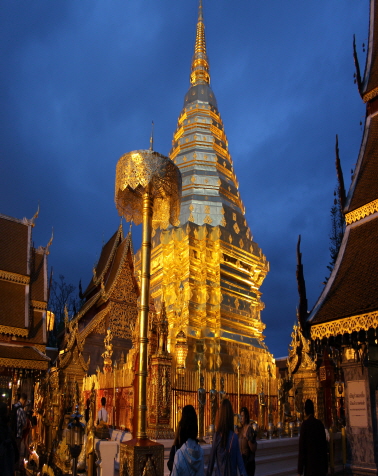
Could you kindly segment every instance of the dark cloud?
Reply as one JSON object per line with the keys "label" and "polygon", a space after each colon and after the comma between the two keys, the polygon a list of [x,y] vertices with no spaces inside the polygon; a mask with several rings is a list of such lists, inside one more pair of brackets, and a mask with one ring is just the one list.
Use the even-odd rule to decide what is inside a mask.
{"label": "dark cloud", "polygon": [[[71,282],[88,281],[104,240],[109,238],[120,222],[113,201],[115,164],[123,152],[148,147],[151,119],[155,121],[155,149],[167,155],[188,84],[197,13],[195,3],[173,0],[136,0],[103,2],[59,0],[53,2],[45,0],[35,1],[8,0],[3,2],[0,20],[0,40],[3,46],[0,59],[1,125],[0,213],[18,217],[32,217],[40,201],[41,213],[33,233],[36,245],[47,243],[53,226],[55,237],[49,260],[56,274],[63,274]],[[213,87],[224,123],[249,224],[255,238],[270,262],[271,270],[262,288],[266,308],[263,313],[268,346],[277,357],[286,353],[298,299],[295,278],[295,248],[298,235],[302,233],[302,247],[310,307],[320,294],[329,258],[330,211],[336,179],[334,168],[334,134],[339,133],[341,157],[347,185],[357,156],[362,132],[359,122],[364,118],[364,107],[353,82],[352,36],[355,32],[363,66],[362,42],[367,43],[369,1],[352,0],[319,2],[302,0],[253,2],[204,1],[207,42]]]}

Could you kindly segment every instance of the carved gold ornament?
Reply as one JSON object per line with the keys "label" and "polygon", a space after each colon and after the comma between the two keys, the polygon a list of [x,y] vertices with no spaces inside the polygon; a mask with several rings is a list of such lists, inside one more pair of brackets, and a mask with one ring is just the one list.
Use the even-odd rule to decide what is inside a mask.
{"label": "carved gold ornament", "polygon": [[14,327],[0,325],[0,333],[15,335],[19,336],[26,337],[29,335],[29,329]]}
{"label": "carved gold ornament", "polygon": [[31,300],[31,305],[34,309],[45,310],[47,309],[47,303],[42,301]]}
{"label": "carved gold ornament", "polygon": [[363,96],[363,101],[366,103],[371,100],[375,98],[378,94],[378,87],[375,88]]}
{"label": "carved gold ornament", "polygon": [[30,276],[27,276],[2,270],[0,270],[0,279],[14,282],[22,284],[29,284],[30,282]]}
{"label": "carved gold ornament", "polygon": [[115,192],[115,201],[119,214],[124,216],[127,221],[132,221],[138,226],[142,221],[142,194],[150,186],[153,200],[153,219],[152,224],[153,228],[167,228],[169,224],[177,226],[179,222],[179,217],[181,194],[181,175],[178,168],[171,160],[152,150],[138,150],[125,154],[119,159],[116,169]]}
{"label": "carved gold ornament", "polygon": [[372,213],[378,212],[378,199],[369,203],[350,212],[345,215],[346,224],[348,225],[353,223],[368,216],[374,214]]}
{"label": "carved gold ornament", "polygon": [[373,312],[354,316],[337,320],[311,326],[311,338],[314,339],[318,338],[320,339],[338,335],[342,335],[346,333],[351,333],[355,331],[365,330],[366,331],[370,328],[378,328],[378,311]]}
{"label": "carved gold ornament", "polygon": [[49,361],[45,360],[46,361],[17,359],[5,358],[0,358],[0,366],[7,367],[12,367],[17,368],[28,369],[47,370],[49,366]]}

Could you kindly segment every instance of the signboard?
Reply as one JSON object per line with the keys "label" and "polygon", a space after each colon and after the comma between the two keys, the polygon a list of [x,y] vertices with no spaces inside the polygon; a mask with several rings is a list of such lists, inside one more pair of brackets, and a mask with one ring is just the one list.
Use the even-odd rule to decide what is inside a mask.
{"label": "signboard", "polygon": [[348,381],[347,383],[348,405],[349,423],[351,427],[368,428],[368,417],[366,388],[364,379],[358,381]]}

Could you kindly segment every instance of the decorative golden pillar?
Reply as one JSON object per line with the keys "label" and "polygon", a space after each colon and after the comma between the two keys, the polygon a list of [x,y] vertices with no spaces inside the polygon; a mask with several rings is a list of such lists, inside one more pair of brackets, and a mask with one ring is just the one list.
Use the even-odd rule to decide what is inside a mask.
{"label": "decorative golden pillar", "polygon": [[178,225],[181,194],[181,175],[178,169],[171,160],[151,149],[134,151],[122,156],[119,160],[116,168],[115,201],[119,214],[128,221],[132,221],[137,225],[142,223],[141,272],[141,289],[139,327],[139,362],[138,377],[137,434],[136,438],[121,444],[121,461],[120,474],[124,475],[145,474],[163,474],[164,446],[148,440],[146,431],[147,415],[147,342],[150,283],[151,253],[151,242],[152,228],[167,228],[169,224]]}

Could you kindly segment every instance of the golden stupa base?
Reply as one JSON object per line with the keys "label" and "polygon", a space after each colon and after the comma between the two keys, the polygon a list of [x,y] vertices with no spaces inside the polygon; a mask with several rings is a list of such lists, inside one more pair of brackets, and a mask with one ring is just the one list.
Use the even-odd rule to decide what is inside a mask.
{"label": "golden stupa base", "polygon": [[120,444],[120,476],[132,476],[136,475],[151,476],[159,476],[164,474],[164,446],[148,439],[133,439]]}

